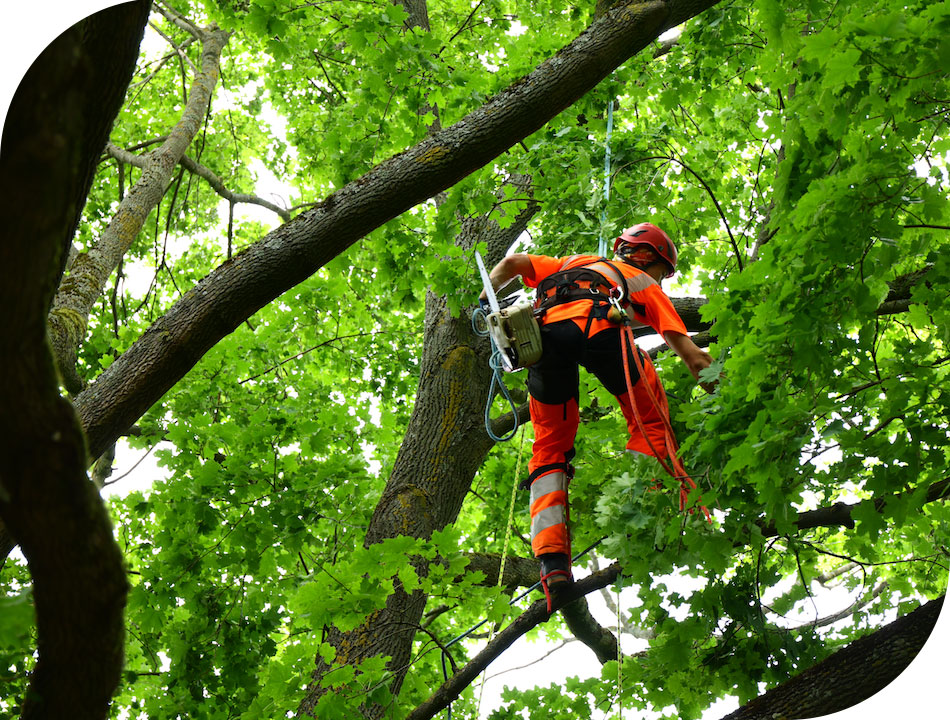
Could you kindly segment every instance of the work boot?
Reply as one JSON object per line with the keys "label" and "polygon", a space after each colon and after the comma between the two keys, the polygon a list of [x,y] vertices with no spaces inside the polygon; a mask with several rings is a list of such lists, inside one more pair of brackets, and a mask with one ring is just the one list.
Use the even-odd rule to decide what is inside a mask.
{"label": "work boot", "polygon": [[570,559],[567,554],[559,553],[549,553],[539,556],[540,564],[541,586],[547,602],[547,611],[549,615],[564,604],[564,593],[573,585],[573,578],[570,571]]}

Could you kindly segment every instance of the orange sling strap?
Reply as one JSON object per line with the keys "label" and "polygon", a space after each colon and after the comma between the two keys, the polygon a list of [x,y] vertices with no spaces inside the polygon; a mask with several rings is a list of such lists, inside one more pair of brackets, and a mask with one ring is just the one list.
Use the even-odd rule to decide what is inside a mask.
{"label": "orange sling strap", "polygon": [[[666,409],[660,403],[649,384],[645,381],[644,368],[634,341],[633,330],[624,313],[621,340],[624,372],[631,405],[638,428],[650,447],[654,456],[671,476],[680,480],[680,511],[686,511],[689,492],[698,486],[689,476],[678,457],[678,448]],[[660,456],[646,431],[633,394],[633,385],[629,371],[628,342],[633,354],[639,377],[644,380],[644,386],[651,401],[663,423],[665,440],[669,457],[669,464]],[[699,504],[708,522],[712,522],[711,516],[706,506]]]}

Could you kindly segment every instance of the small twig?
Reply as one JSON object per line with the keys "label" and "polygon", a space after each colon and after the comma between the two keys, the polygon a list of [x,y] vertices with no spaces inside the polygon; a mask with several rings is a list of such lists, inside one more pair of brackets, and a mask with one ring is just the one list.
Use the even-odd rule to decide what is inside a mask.
{"label": "small twig", "polygon": [[[178,45],[173,39],[166,34],[153,23],[149,21],[149,27],[171,45],[179,57],[189,65],[192,71],[196,74],[198,73],[198,69],[193,62],[188,56],[183,47]],[[144,81],[146,82],[151,79],[151,76]],[[159,71],[157,68],[155,72]]]}
{"label": "small twig", "polygon": [[486,683],[491,680],[505,674],[530,667],[546,659],[559,650],[571,643],[577,642],[577,638],[566,638],[559,644],[538,658],[530,662],[503,670],[486,677],[483,681]]}
{"label": "small twig", "polygon": [[334,92],[339,96],[342,101],[346,102],[346,96],[336,85],[332,80],[322,61],[321,56],[314,49],[313,54],[327,82]]}
{"label": "small twig", "polygon": [[339,340],[350,339],[358,337],[371,336],[381,334],[386,334],[383,332],[361,332],[348,335],[338,336],[322,342],[283,360],[263,371],[238,382],[238,384],[243,384],[259,378],[268,373],[278,369],[284,365],[305,355],[315,350],[330,344]]}
{"label": "small twig", "polygon": [[150,454],[157,447],[157,443],[152,445],[142,457],[137,460],[131,468],[120,476],[106,482],[103,482],[103,486],[113,485],[123,479],[133,472]]}

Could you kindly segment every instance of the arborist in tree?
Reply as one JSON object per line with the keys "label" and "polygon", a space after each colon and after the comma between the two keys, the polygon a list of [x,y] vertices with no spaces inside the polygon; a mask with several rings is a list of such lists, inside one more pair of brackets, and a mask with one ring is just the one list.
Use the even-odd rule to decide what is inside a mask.
{"label": "arborist in tree", "polygon": [[[542,585],[551,611],[551,587],[572,582],[568,500],[568,486],[573,474],[574,441],[578,425],[579,365],[595,375],[620,404],[630,435],[626,448],[651,473],[660,466],[681,481],[681,506],[685,508],[685,496],[694,485],[675,456],[676,443],[670,427],[665,393],[648,355],[634,348],[632,327],[651,326],[681,358],[694,378],[714,360],[693,342],[660,282],[676,272],[677,250],[668,235],[654,224],[642,223],[626,230],[615,240],[613,260],[590,255],[578,255],[562,258],[525,254],[508,255],[491,270],[489,278],[495,290],[519,274],[527,286],[537,289],[534,312],[541,326],[542,358],[528,368],[529,409],[535,436],[526,487],[530,487],[531,538],[534,555],[540,559]],[[707,393],[714,388],[704,383]]]}

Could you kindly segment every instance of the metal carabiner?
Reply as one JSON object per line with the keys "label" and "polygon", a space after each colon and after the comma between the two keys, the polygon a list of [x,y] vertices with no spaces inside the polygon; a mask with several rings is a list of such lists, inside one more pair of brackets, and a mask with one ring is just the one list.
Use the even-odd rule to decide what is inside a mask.
{"label": "metal carabiner", "polygon": [[614,287],[608,294],[608,299],[611,306],[616,310],[618,315],[617,322],[623,324],[628,321],[628,317],[621,304],[621,300],[622,290],[618,287]]}
{"label": "metal carabiner", "polygon": [[619,311],[624,312],[620,302],[623,294],[622,289],[618,286],[613,287],[608,294],[609,302]]}

